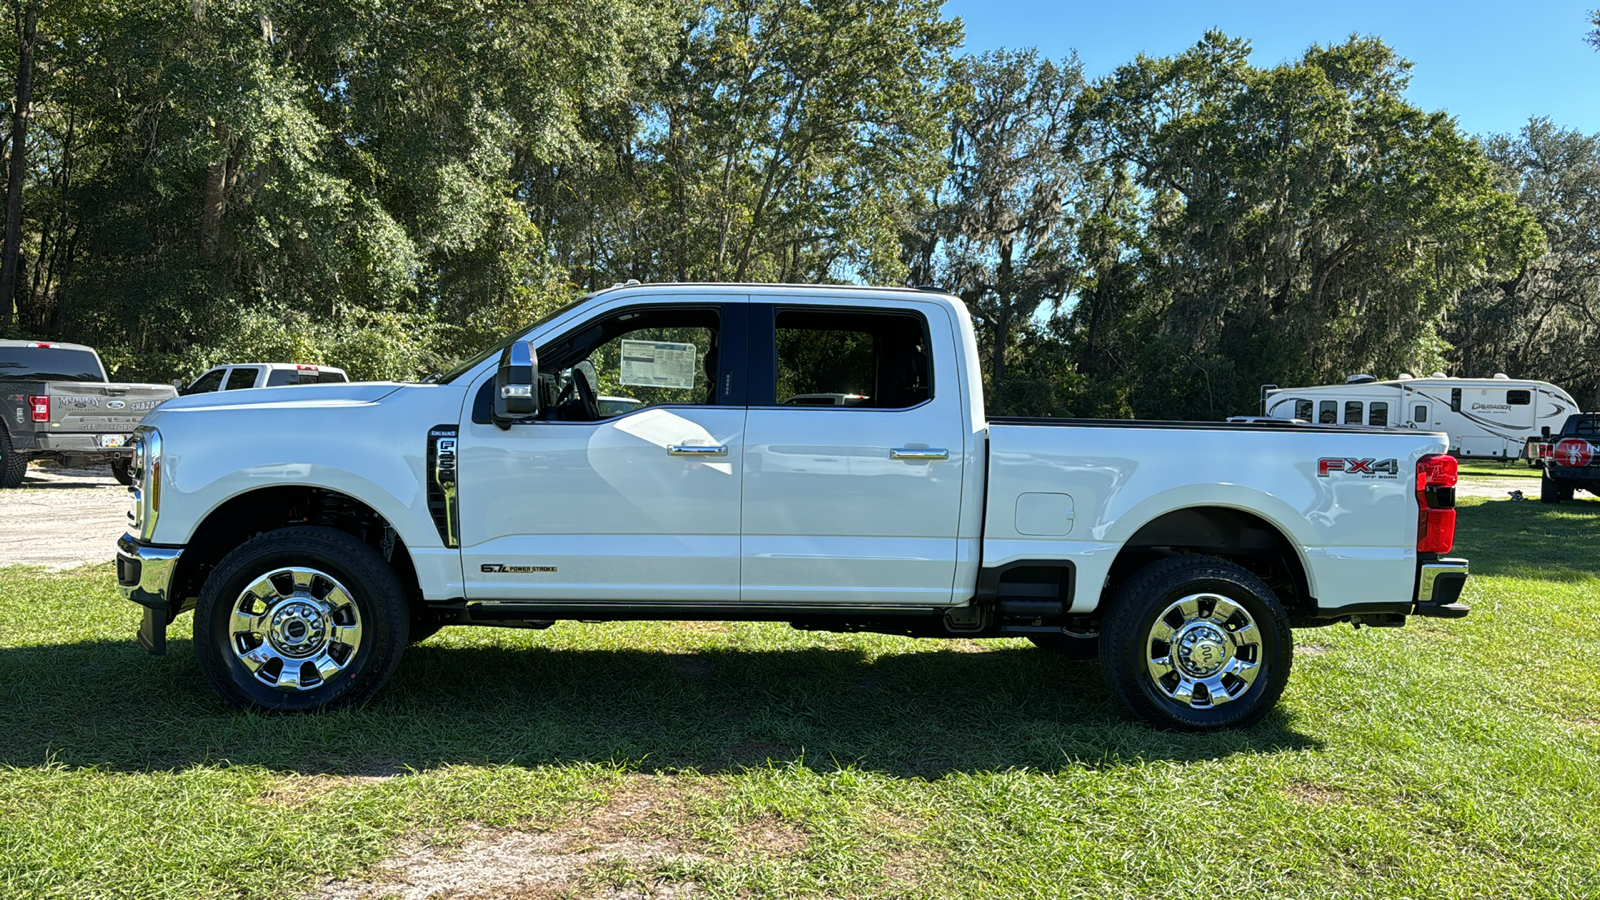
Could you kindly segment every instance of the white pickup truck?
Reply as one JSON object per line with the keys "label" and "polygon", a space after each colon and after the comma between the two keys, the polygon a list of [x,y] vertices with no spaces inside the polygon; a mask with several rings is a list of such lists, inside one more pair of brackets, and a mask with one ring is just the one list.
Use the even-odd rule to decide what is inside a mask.
{"label": "white pickup truck", "polygon": [[[1252,723],[1275,705],[1291,674],[1292,627],[1402,624],[1409,615],[1460,617],[1467,562],[1453,558],[1455,468],[1443,435],[1357,426],[986,418],[972,322],[962,302],[933,292],[877,288],[683,284],[616,287],[581,298],[429,384],[357,383],[215,393],[171,400],[143,420],[136,444],[131,531],[119,541],[118,576],[124,595],[145,608],[140,643],[157,654],[176,615],[194,609],[194,645],[203,672],[234,705],[303,710],[367,700],[393,675],[405,647],[449,624],[544,628],[559,620],[785,620],[799,628],[953,638],[1026,637],[1047,650],[1099,659],[1115,696],[1134,715],[1161,726],[1198,731]],[[602,415],[602,395],[638,401]],[[817,395],[850,396],[848,404],[806,402]]]}

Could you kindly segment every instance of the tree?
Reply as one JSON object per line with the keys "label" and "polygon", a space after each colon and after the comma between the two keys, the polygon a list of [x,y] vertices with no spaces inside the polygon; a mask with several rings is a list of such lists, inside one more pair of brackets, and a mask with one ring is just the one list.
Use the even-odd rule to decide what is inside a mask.
{"label": "tree", "polygon": [[1586,406],[1600,400],[1600,216],[1600,138],[1557,127],[1547,119],[1534,119],[1517,135],[1494,136],[1487,141],[1488,156],[1497,166],[1507,187],[1537,222],[1547,241],[1547,251],[1500,278],[1485,279],[1464,294],[1445,331],[1457,373],[1485,377],[1497,371],[1552,381],[1565,387]]}
{"label": "tree", "polygon": [[[1100,172],[1095,181],[1113,189],[1104,195],[1136,210],[1136,259],[1105,259],[1086,278],[1081,295],[1097,298],[1072,310],[1079,337],[1095,328],[1089,317],[1116,308],[1117,335],[1096,334],[1096,341],[1113,340],[1127,369],[1114,376],[1140,415],[1212,418],[1253,410],[1260,383],[1320,383],[1358,371],[1394,372],[1437,365],[1444,347],[1438,331],[1459,294],[1483,278],[1512,274],[1539,250],[1539,230],[1510,194],[1499,190],[1483,151],[1443,113],[1424,113],[1403,100],[1409,65],[1380,41],[1353,37],[1338,47],[1313,46],[1296,62],[1262,70],[1248,64],[1249,44],[1213,32],[1189,51],[1167,59],[1140,58],[1086,89],[1075,109],[1076,141]],[[1116,296],[1104,297],[1109,276]]]}
{"label": "tree", "polygon": [[1074,57],[1055,64],[1031,51],[1000,51],[962,60],[953,77],[971,92],[952,120],[948,178],[934,211],[933,240],[920,240],[915,268],[935,275],[985,321],[991,385],[1000,392],[1007,383],[1007,356],[1018,333],[1043,305],[1060,303],[1070,286],[1073,271],[1071,237],[1074,166],[1063,151],[1071,105],[1082,84],[1081,67]]}
{"label": "tree", "polygon": [[943,144],[950,49],[959,41],[959,26],[941,20],[934,0],[722,0],[702,8],[686,7],[664,54],[646,62],[641,95],[589,111],[588,132],[599,149],[571,166],[529,171],[525,184],[539,223],[557,242],[562,259],[591,287],[627,278],[756,281],[813,281],[857,277],[892,282],[901,276],[896,243],[901,209],[935,182]]}

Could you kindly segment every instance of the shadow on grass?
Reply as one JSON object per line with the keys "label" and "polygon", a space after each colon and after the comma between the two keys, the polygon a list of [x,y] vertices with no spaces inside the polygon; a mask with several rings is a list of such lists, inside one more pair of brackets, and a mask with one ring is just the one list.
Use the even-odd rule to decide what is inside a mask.
{"label": "shadow on grass", "polygon": [[1531,502],[1483,502],[1462,506],[1458,514],[1458,527],[1453,554],[1468,558],[1473,575],[1537,578],[1568,583],[1600,577],[1600,554],[1593,549],[1600,545],[1600,500],[1582,494],[1579,499],[1558,504]]}
{"label": "shadow on grass", "polygon": [[289,772],[382,775],[455,764],[536,765],[608,760],[648,771],[691,769],[712,773],[800,760],[816,769],[850,765],[895,776],[933,778],[954,773],[1026,767],[1043,770],[1140,764],[1144,760],[1205,760],[1236,753],[1315,747],[1278,712],[1250,730],[1203,736],[1164,733],[1127,721],[1113,705],[1096,663],[1065,661],[1028,648],[969,653],[939,648],[872,658],[851,649],[708,650],[687,654],[616,650],[428,646],[410,648],[395,679],[365,708],[310,715],[262,715],[228,709],[203,680],[188,641],[174,641],[168,657],[152,658],[127,643],[99,642],[0,649],[0,765],[33,766],[49,763],[127,771],[180,769],[195,765],[251,765]]}

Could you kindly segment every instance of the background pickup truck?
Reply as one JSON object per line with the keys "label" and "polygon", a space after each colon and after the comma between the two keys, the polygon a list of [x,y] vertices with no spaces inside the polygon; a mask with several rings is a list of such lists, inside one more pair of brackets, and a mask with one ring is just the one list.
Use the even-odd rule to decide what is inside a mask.
{"label": "background pickup truck", "polygon": [[[367,699],[395,672],[405,646],[449,624],[545,628],[558,620],[705,619],[788,621],[798,628],[949,638],[1026,637],[1047,650],[1099,659],[1115,695],[1133,715],[1165,727],[1204,730],[1254,722],[1276,703],[1290,676],[1293,626],[1402,624],[1408,615],[1460,617],[1467,562],[1443,557],[1453,543],[1455,466],[1442,435],[1356,426],[987,419],[971,319],[960,300],[915,290],[734,285],[619,286],[576,301],[429,384],[367,383],[182,397],[147,418],[136,445],[133,530],[119,541],[118,583],[145,610],[140,643],[159,654],[173,617],[192,608],[200,669],[232,704],[300,710]],[[606,415],[598,399],[621,395],[639,402]],[[789,402],[820,394],[851,397],[848,404]],[[239,435],[316,437],[241,441]]]}
{"label": "background pickup truck", "polygon": [[181,396],[227,390],[325,383],[345,383],[350,380],[344,370],[335,367],[288,363],[237,363],[214,367],[178,391]]}
{"label": "background pickup truck", "polygon": [[168,385],[110,383],[97,352],[85,345],[52,342],[0,340],[0,489],[20,486],[30,459],[51,459],[68,466],[110,462],[113,474],[124,484],[130,483],[128,468],[132,452],[125,446],[143,415],[177,393]]}
{"label": "background pickup truck", "polygon": [[1556,503],[1573,500],[1575,490],[1581,489],[1600,497],[1600,413],[1579,413],[1568,416],[1557,436],[1545,438],[1551,452],[1545,457],[1544,471],[1541,476],[1541,502]]}

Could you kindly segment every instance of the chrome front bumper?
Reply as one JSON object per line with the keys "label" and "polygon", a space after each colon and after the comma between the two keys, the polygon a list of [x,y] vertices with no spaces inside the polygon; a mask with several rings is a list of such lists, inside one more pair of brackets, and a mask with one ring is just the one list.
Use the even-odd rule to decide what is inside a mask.
{"label": "chrome front bumper", "polygon": [[1452,618],[1464,617],[1468,614],[1469,608],[1458,602],[1469,573],[1468,560],[1458,559],[1441,559],[1422,563],[1420,567],[1415,615]]}
{"label": "chrome front bumper", "polygon": [[119,588],[125,598],[144,607],[144,619],[139,631],[139,643],[154,656],[165,653],[165,631],[174,614],[173,577],[183,548],[153,546],[144,544],[129,534],[124,534],[117,542],[117,574]]}

